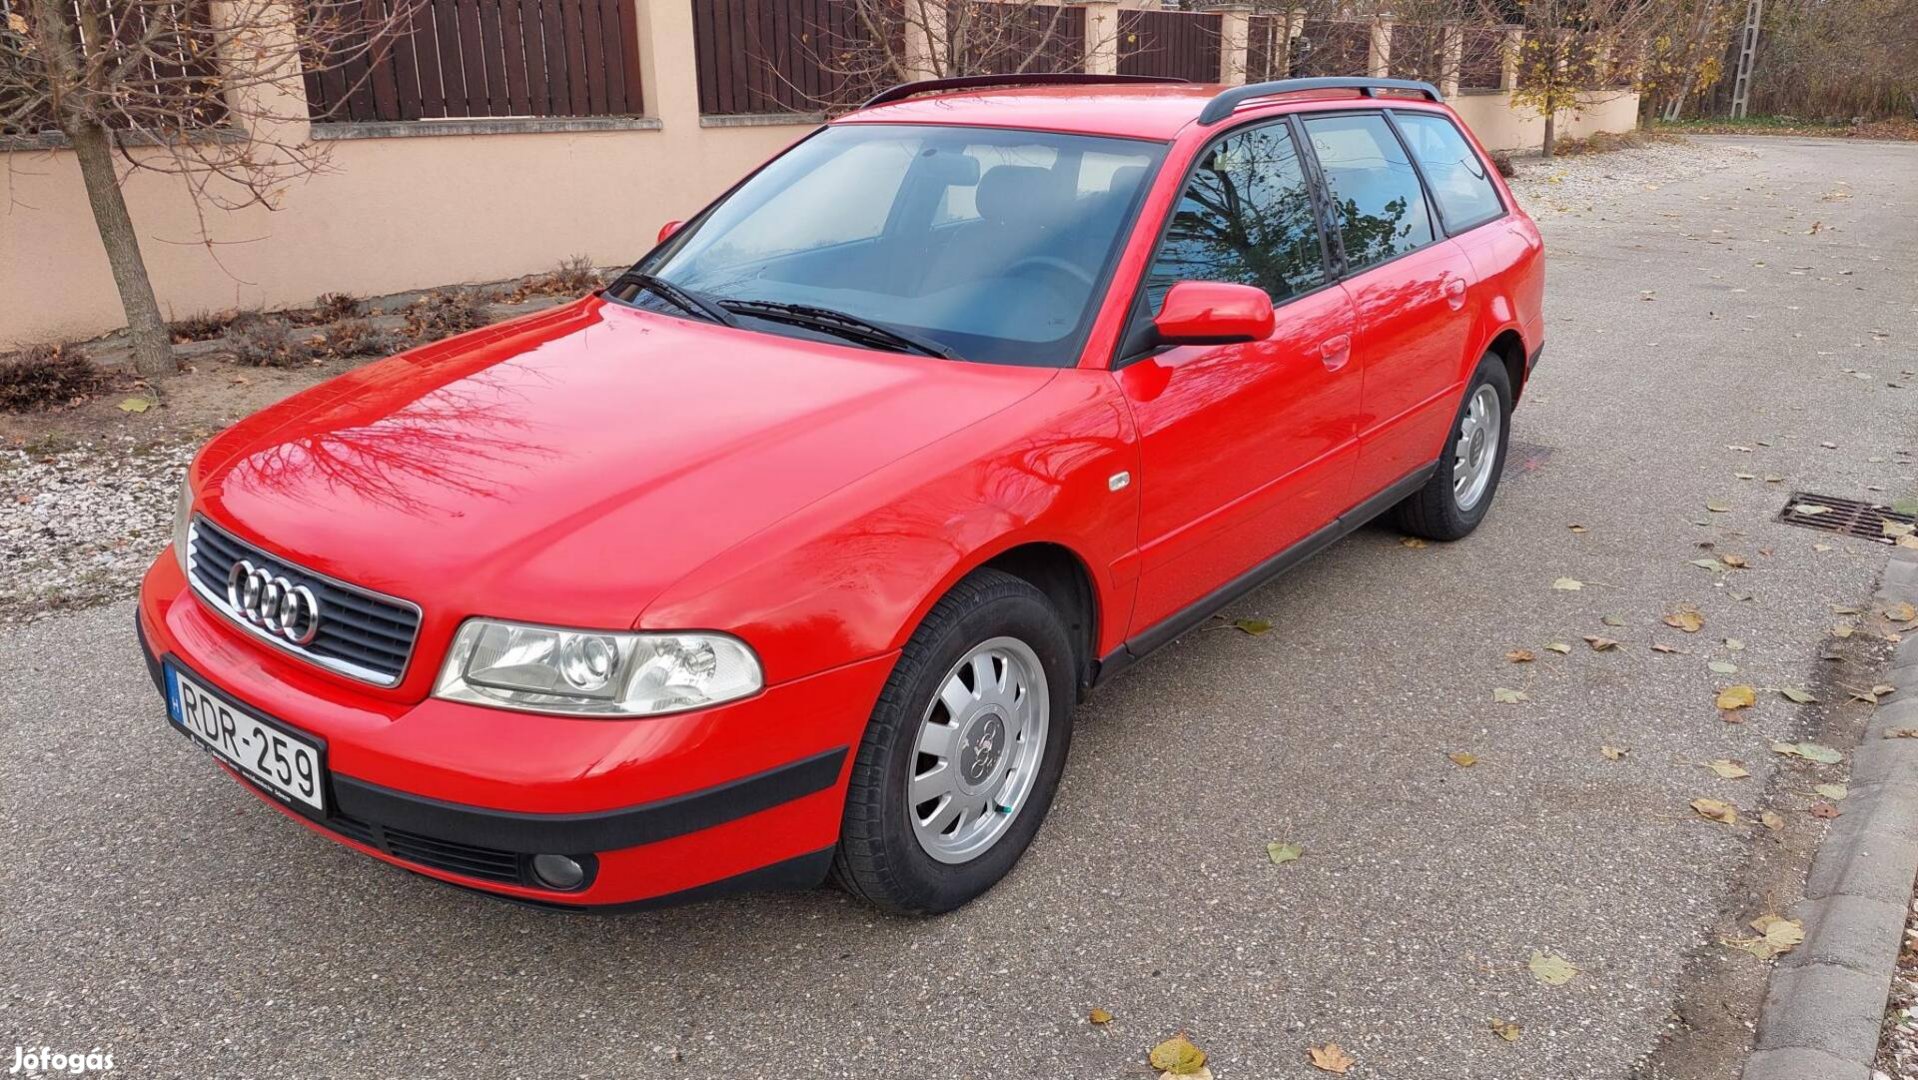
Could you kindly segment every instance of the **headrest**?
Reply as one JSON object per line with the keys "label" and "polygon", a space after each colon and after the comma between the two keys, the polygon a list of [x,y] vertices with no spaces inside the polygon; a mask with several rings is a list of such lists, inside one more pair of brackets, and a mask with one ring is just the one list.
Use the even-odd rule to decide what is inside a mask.
{"label": "headrest", "polygon": [[1035,166],[997,165],[985,172],[976,190],[975,205],[984,219],[1001,222],[1018,222],[1036,219],[1047,222],[1055,219],[1060,209],[1057,204],[1061,186],[1052,170]]}
{"label": "headrest", "polygon": [[1143,165],[1121,167],[1114,170],[1109,181],[1107,190],[1110,195],[1131,196],[1142,181],[1147,170]]}

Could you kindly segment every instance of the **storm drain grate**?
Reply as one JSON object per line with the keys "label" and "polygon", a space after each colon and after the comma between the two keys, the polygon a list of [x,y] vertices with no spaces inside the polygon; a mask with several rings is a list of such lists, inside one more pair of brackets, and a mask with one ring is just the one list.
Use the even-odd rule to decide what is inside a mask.
{"label": "storm drain grate", "polygon": [[1891,544],[1900,536],[1910,534],[1914,528],[1914,515],[1895,512],[1889,506],[1805,492],[1794,492],[1778,516],[1778,520],[1784,523],[1822,531],[1859,537]]}

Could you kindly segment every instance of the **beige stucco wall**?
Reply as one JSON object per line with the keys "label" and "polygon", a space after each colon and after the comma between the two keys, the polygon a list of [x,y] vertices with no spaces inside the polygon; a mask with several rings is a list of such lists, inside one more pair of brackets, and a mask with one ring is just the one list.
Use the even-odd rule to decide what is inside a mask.
{"label": "beige stucco wall", "polygon": [[[1543,141],[1543,115],[1533,109],[1512,105],[1508,91],[1467,93],[1453,98],[1450,103],[1488,151],[1537,152]],[[1630,90],[1581,93],[1579,106],[1559,112],[1556,137],[1579,140],[1600,132],[1621,133],[1636,128],[1640,95]]]}
{"label": "beige stucco wall", "polygon": [[[812,129],[804,122],[719,127],[699,118],[690,3],[685,0],[640,0],[639,48],[648,117],[620,129],[332,139],[330,170],[291,183],[278,210],[206,211],[207,245],[187,187],[176,177],[136,172],[126,185],[128,203],[163,311],[173,318],[222,309],[302,305],[328,290],[370,296],[459,282],[496,280],[548,269],[578,253],[603,266],[629,262],[650,247],[662,222],[692,213],[750,169]],[[0,154],[0,349],[37,341],[92,337],[125,323],[71,152],[56,150]],[[1491,149],[1528,149],[1538,145],[1541,120],[1512,111],[1504,94],[1468,95],[1455,101],[1460,113]],[[1564,115],[1561,131],[1567,138],[1632,128],[1637,95],[1619,93]],[[283,87],[296,115],[305,114],[297,80]],[[415,122],[409,130],[435,130],[432,122]],[[1094,7],[1094,24],[1111,9]]]}

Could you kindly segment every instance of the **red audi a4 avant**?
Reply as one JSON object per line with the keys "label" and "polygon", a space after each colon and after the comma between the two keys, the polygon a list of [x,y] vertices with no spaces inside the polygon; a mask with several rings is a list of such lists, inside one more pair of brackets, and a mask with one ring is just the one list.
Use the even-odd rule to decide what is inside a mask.
{"label": "red audi a4 avant", "polygon": [[925,914],[959,907],[1006,875],[1042,825],[1066,761],[1075,702],[1116,672],[1378,514],[1432,540],[1463,538],[1483,519],[1497,490],[1512,408],[1541,349],[1542,241],[1470,134],[1427,84],[1371,79],[1295,80],[1226,89],[1120,77],[1020,76],[908,84],[821,128],[744,179],[596,296],[396,355],[288,398],[213,438],[191,464],[171,545],[143,581],[137,627],[172,722],[270,805],[353,848],[434,878],[539,904],[640,907],[749,888],[813,886],[828,877],[884,910]]}

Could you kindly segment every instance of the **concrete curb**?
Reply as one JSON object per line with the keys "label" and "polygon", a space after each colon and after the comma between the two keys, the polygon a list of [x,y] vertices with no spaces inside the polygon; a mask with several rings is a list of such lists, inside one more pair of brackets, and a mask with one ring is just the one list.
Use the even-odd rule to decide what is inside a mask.
{"label": "concrete curb", "polygon": [[[1879,706],[1852,760],[1848,796],[1819,849],[1807,879],[1805,898],[1789,914],[1805,923],[1806,942],[1779,960],[1772,975],[1757,1027],[1755,1048],[1742,1073],[1743,1080],[1870,1080],[1886,1002],[1918,865],[1918,739],[1883,737],[1888,728],[1918,728],[1918,634],[1899,643],[1889,681],[1900,689]],[[1884,573],[1875,606],[1918,601],[1918,549],[1896,548]]]}

